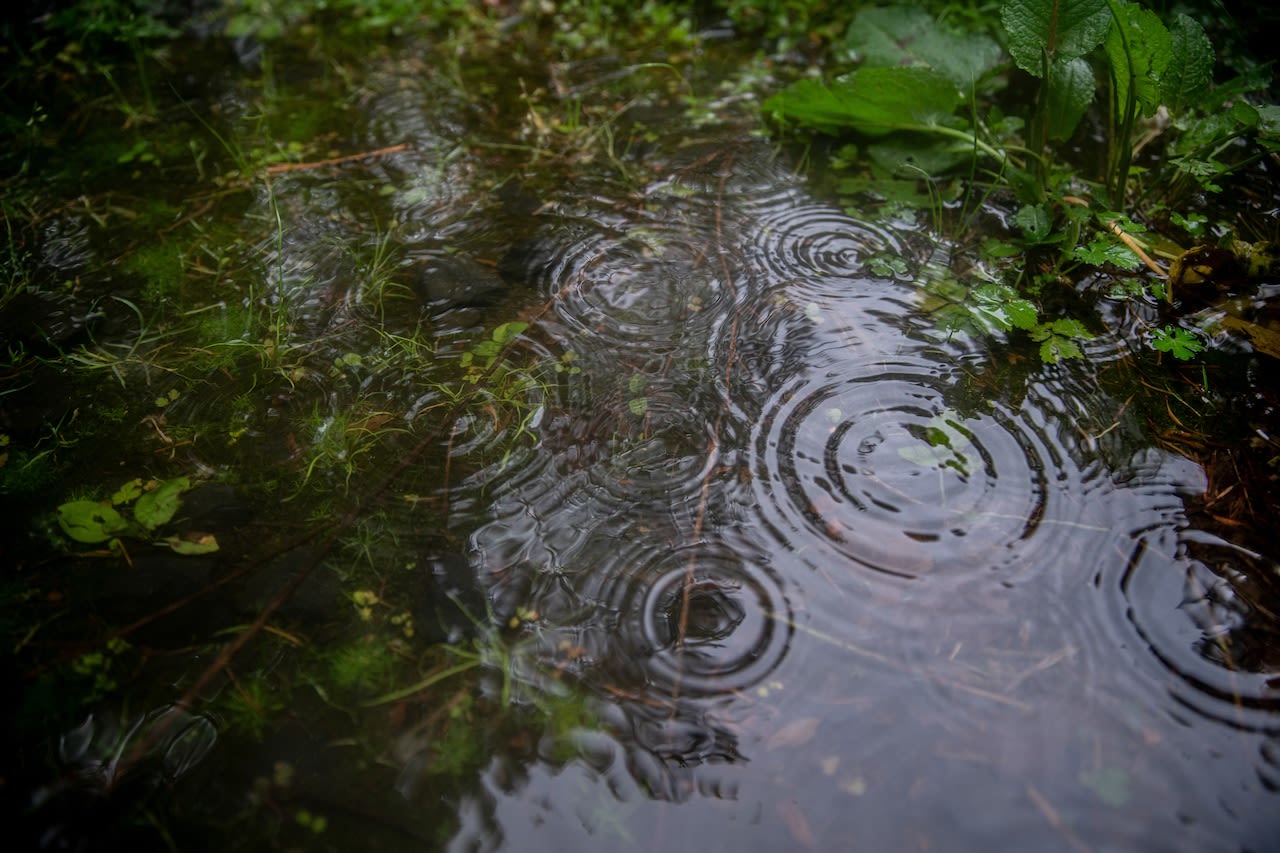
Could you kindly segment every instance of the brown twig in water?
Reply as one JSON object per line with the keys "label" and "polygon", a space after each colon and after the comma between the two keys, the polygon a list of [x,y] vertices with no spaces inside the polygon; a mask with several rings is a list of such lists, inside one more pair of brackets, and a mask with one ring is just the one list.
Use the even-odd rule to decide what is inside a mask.
{"label": "brown twig in water", "polygon": [[316,169],[399,153],[410,149],[410,145],[406,143],[399,144],[369,151],[311,162],[274,164],[266,168],[265,173],[271,175],[299,171]]}

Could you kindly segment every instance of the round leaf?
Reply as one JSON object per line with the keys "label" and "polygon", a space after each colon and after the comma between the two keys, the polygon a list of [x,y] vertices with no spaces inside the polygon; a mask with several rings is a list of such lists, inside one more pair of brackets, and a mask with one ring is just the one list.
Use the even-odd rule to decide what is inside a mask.
{"label": "round leaf", "polygon": [[128,528],[128,523],[111,505],[87,500],[80,500],[62,504],[57,510],[58,522],[64,533],[75,541],[88,544],[100,543],[112,538]]}

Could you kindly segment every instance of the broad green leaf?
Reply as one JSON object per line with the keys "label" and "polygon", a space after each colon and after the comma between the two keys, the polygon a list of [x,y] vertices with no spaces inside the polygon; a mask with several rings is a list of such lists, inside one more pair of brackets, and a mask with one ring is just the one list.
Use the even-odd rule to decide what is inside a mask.
{"label": "broad green leaf", "polygon": [[1015,223],[1023,230],[1025,239],[1033,243],[1042,243],[1049,237],[1052,227],[1052,220],[1044,206],[1040,204],[1024,205],[1013,217]]}
{"label": "broad green leaf", "polygon": [[504,345],[513,340],[525,331],[528,327],[528,323],[517,321],[511,321],[500,325],[495,328],[491,336],[493,341],[498,344]]}
{"label": "broad green leaf", "polygon": [[872,162],[894,177],[905,178],[943,175],[973,161],[975,153],[972,145],[957,140],[912,134],[898,134],[886,138],[867,147],[867,153]]}
{"label": "broad green leaf", "polygon": [[1070,137],[1094,98],[1097,86],[1093,72],[1087,61],[1082,58],[1074,58],[1064,62],[1057,59],[1052,65],[1046,88],[1046,112],[1048,116],[1048,138],[1055,140],[1065,140]]}
{"label": "broad green leaf", "polygon": [[1103,41],[1110,27],[1111,17],[1106,0],[1006,0],[1001,8],[1001,18],[1007,32],[1009,53],[1018,67],[1037,77],[1043,77],[1049,62],[1063,63],[1082,57]]}
{"label": "broad green leaf", "polygon": [[992,38],[980,33],[957,33],[943,29],[928,12],[918,8],[900,5],[885,7],[869,7],[860,11],[854,19],[846,36],[846,47],[855,58],[870,66],[899,67],[915,65],[933,69],[963,89],[968,89],[982,76],[997,65],[1000,59],[1000,48]]}
{"label": "broad green leaf", "polygon": [[1115,88],[1115,101],[1122,112],[1126,110],[1131,92],[1141,113],[1148,116],[1153,115],[1161,102],[1161,79],[1173,55],[1171,36],[1156,14],[1133,3],[1116,3],[1118,17],[1114,19],[1105,39],[1104,48],[1110,62]]}
{"label": "broad green leaf", "polygon": [[828,87],[815,80],[798,81],[765,101],[763,108],[777,118],[831,133],[843,130],[855,130],[871,136],[881,136],[897,130],[925,130],[941,124],[953,114],[962,99],[955,85],[937,73],[924,68],[884,68],[868,67],[838,78]]}
{"label": "broad green leaf", "polygon": [[128,529],[129,523],[109,504],[86,500],[79,500],[62,504],[57,509],[58,523],[64,533],[74,540],[86,544],[95,544],[103,542],[116,536]]}
{"label": "broad green leaf", "polygon": [[191,487],[189,477],[178,477],[163,482],[153,490],[142,495],[138,500],[134,508],[135,519],[148,530],[153,530],[171,520],[180,505],[180,495]]}
{"label": "broad green leaf", "polygon": [[1167,67],[1161,80],[1161,96],[1165,105],[1175,114],[1181,113],[1185,108],[1196,104],[1203,98],[1211,83],[1215,58],[1213,47],[1200,24],[1185,14],[1179,13],[1172,17],[1169,29],[1173,59]]}

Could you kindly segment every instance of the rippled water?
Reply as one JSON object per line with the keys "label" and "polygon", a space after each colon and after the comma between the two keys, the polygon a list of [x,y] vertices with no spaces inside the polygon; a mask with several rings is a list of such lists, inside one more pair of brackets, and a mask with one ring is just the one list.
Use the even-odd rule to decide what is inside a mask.
{"label": "rippled water", "polygon": [[[447,800],[459,815],[449,849],[738,849],[1264,850],[1275,844],[1280,718],[1274,675],[1226,660],[1219,638],[1257,612],[1236,594],[1247,574],[1275,572],[1275,560],[1195,527],[1185,505],[1207,487],[1198,465],[1158,446],[1102,371],[1124,345],[1103,335],[1090,344],[1090,359],[1002,372],[988,342],[938,331],[921,292],[952,249],[915,224],[837,207],[806,186],[739,117],[688,145],[674,116],[651,153],[633,155],[631,183],[588,166],[552,186],[479,188],[486,150],[465,147],[478,122],[465,98],[440,98],[411,61],[386,68],[359,135],[366,149],[413,137],[416,148],[345,173],[282,175],[252,201],[246,222],[262,221],[260,298],[288,305],[290,328],[311,354],[246,422],[254,444],[201,452],[210,465],[277,464],[287,451],[273,425],[313,407],[321,416],[289,441],[320,446],[337,417],[378,418],[402,431],[385,470],[360,475],[355,492],[392,477],[372,514],[398,542],[456,542],[444,588],[520,628],[508,675],[533,698],[577,691],[592,714],[571,731],[569,749],[495,742],[474,786],[444,791],[423,771],[432,737],[392,715],[363,721],[397,746],[381,755],[386,787],[365,794],[382,823],[417,832],[413,806]],[[528,323],[503,358],[511,367],[539,366],[538,382],[477,382],[493,405],[450,409],[441,377],[498,322]],[[161,742],[175,778],[205,760],[216,739],[203,717],[188,717]],[[62,740],[71,764],[150,719],[101,716]],[[361,260],[386,240],[395,249],[389,274],[428,307],[373,289]],[[430,355],[395,361],[386,334],[406,335],[425,322]],[[346,739],[310,734],[272,744],[286,761]],[[474,275],[476,305],[418,271],[435,269],[451,282]],[[442,511],[432,518],[385,495],[428,497]],[[193,423],[233,395],[231,390],[184,409]],[[76,251],[74,239],[50,238],[51,263]],[[444,412],[453,417],[422,450],[413,446]],[[519,422],[492,414],[515,399]],[[352,351],[365,361],[328,366]]]}

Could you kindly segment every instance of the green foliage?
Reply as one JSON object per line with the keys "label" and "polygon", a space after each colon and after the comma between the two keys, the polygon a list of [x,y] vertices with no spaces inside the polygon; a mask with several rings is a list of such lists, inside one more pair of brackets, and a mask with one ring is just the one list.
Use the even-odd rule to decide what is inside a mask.
{"label": "green foliage", "polygon": [[777,120],[792,123],[827,132],[836,132],[851,129],[869,136],[881,136],[898,130],[927,131],[945,123],[962,101],[955,84],[937,72],[921,67],[869,67],[838,78],[829,86],[815,80],[801,80],[766,101],[762,107]]}
{"label": "green foliage", "polygon": [[[65,535],[80,544],[112,543],[122,537],[153,539],[158,530],[173,519],[181,505],[181,495],[192,487],[187,477],[177,477],[165,481],[144,483],[140,478],[126,482],[107,501],[75,500],[61,504],[56,511],[57,522]],[[209,534],[174,535],[154,540],[179,554],[190,555],[210,553],[218,550],[217,540]],[[132,504],[132,519],[128,519],[117,508]]]}
{"label": "green foliage", "polygon": [[1182,328],[1167,325],[1161,328],[1154,329],[1152,333],[1151,345],[1155,350],[1173,355],[1176,359],[1184,361],[1188,360],[1203,350],[1203,345],[1194,333]]}
{"label": "green foliage", "polygon": [[860,10],[848,30],[843,45],[849,57],[875,67],[922,67],[933,71],[950,81],[963,92],[967,92],[998,64],[1001,56],[999,44],[987,34],[944,29],[930,13],[920,8],[904,6],[871,6]]}
{"label": "green foliage", "polygon": [[1006,0],[1001,7],[1001,19],[1007,34],[1007,46],[1010,56],[1018,67],[1038,78],[1050,78],[1052,67],[1083,57],[1100,44],[1109,29],[1111,20],[1106,0]]}
{"label": "green foliage", "polygon": [[[930,177],[930,192],[949,177],[982,175],[978,167],[993,164],[991,188],[1009,190],[1023,204],[1011,220],[1021,233],[1004,255],[1011,272],[1052,250],[1059,270],[1082,264],[1106,270],[1137,271],[1143,261],[1112,232],[1120,215],[1080,201],[1082,178],[1054,161],[1051,144],[1073,138],[1081,121],[1103,91],[1108,144],[1105,168],[1091,185],[1109,209],[1123,210],[1135,194],[1131,185],[1132,160],[1142,119],[1169,113],[1175,129],[1164,134],[1171,172],[1203,189],[1216,190],[1241,158],[1225,154],[1245,135],[1270,151],[1280,149],[1280,108],[1252,105],[1239,96],[1266,86],[1266,78],[1255,76],[1212,89],[1214,51],[1201,25],[1185,14],[1162,16],[1130,0],[1004,0],[999,7],[1007,58],[990,48],[995,43],[977,28],[963,33],[919,6],[898,5],[860,10],[842,46],[862,66],[826,81],[803,78],[765,100],[762,110],[779,128],[862,141],[841,147],[832,165],[860,173],[837,182],[842,192],[869,192],[912,205],[927,201],[917,186],[919,177]],[[1021,295],[985,284],[967,289],[964,310],[952,306],[937,315],[945,328],[998,333],[1015,327],[1030,332],[1047,361],[1079,356],[1085,327],[1071,320],[1030,319],[1036,308]],[[980,85],[1016,68],[1033,76],[1039,91],[1031,108],[1007,117],[996,102],[1000,90]],[[1017,277],[1026,292],[1046,274]],[[1022,299],[1016,309],[995,310],[1002,299]]]}

